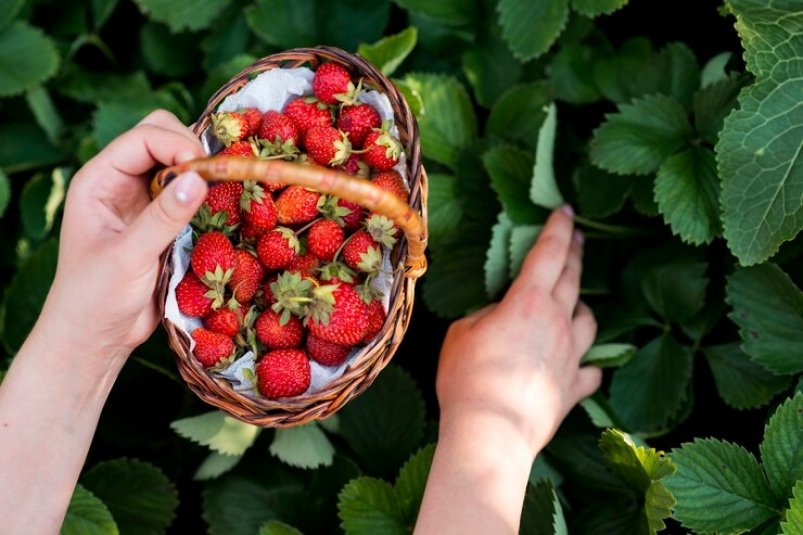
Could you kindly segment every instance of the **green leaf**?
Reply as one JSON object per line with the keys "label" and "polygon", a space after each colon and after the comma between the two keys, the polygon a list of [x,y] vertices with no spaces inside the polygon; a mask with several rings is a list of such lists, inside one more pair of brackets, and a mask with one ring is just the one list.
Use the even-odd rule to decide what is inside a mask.
{"label": "green leaf", "polygon": [[803,394],[797,394],[780,405],[768,422],[765,430],[764,439],[760,447],[761,459],[771,487],[775,493],[776,497],[782,500],[789,497],[792,488],[798,480],[803,480]]}
{"label": "green leaf", "polygon": [[158,108],[164,108],[176,114],[180,118],[187,115],[181,104],[169,93],[164,91],[154,93],[150,92],[143,93],[132,98],[126,98],[122,100],[112,100],[100,102],[93,116],[93,133],[98,144],[103,147],[119,135],[134,126],[149,113]]}
{"label": "green leaf", "polygon": [[208,534],[213,535],[252,535],[257,532],[263,523],[277,518],[276,512],[271,508],[277,497],[277,492],[268,489],[254,481],[249,480],[239,476],[226,476],[226,477],[210,482],[203,491],[203,517],[209,526]]}
{"label": "green leaf", "polygon": [[418,515],[435,450],[435,443],[422,448],[417,452],[403,465],[395,482],[395,491],[402,516],[409,525],[413,525]]}
{"label": "green leaf", "polygon": [[122,534],[145,535],[164,533],[172,522],[179,503],[178,495],[174,486],[160,469],[148,462],[126,459],[118,459],[99,463],[81,478],[82,484],[105,503],[117,523]]}
{"label": "green leaf", "polygon": [[641,181],[642,177],[635,180],[632,176],[611,174],[591,165],[585,164],[577,168],[575,175],[575,182],[577,186],[577,200],[580,211],[585,217],[602,218],[619,212],[623,207],[636,180]]}
{"label": "green leaf", "polygon": [[655,339],[640,349],[631,361],[614,372],[610,390],[610,401],[616,412],[630,429],[637,431],[656,431],[662,429],[681,412],[688,395],[688,385],[692,371],[692,353],[690,349],[679,344],[668,334]]}
{"label": "green leaf", "polygon": [[636,353],[638,348],[632,344],[620,343],[607,343],[605,344],[598,344],[591,347],[582,358],[581,364],[586,365],[592,365],[603,368],[612,367],[619,367],[629,362]]}
{"label": "green leaf", "polygon": [[803,330],[803,295],[788,276],[776,264],[766,264],[750,268],[738,268],[728,279],[726,290],[727,294],[726,301],[734,308],[728,317],[739,326],[743,343],[741,347],[755,362],[778,374],[795,374],[803,371],[803,339],[800,335]]}
{"label": "green leaf", "polygon": [[589,45],[578,43],[561,46],[560,50],[554,57],[549,66],[549,76],[556,98],[562,101],[578,105],[593,103],[600,99],[601,95],[593,78],[587,74],[593,71],[594,65],[597,59],[597,50]]}
{"label": "green leaf", "polygon": [[533,2],[528,0],[501,0],[497,6],[503,37],[507,42],[515,57],[523,61],[533,59],[546,53],[566,26],[569,13],[568,0],[549,0]]}
{"label": "green leaf", "polygon": [[341,435],[360,459],[364,468],[370,473],[385,475],[395,474],[399,467],[419,445],[423,435],[425,411],[423,397],[418,387],[410,376],[403,369],[390,365],[379,376],[370,389],[344,407],[340,413]]}
{"label": "green leaf", "polygon": [[287,524],[275,520],[271,520],[262,525],[257,535],[303,535],[303,533],[297,529]]}
{"label": "green leaf", "polygon": [[591,147],[591,159],[595,165],[607,171],[619,174],[649,174],[656,171],[666,159],[684,145],[691,129],[684,109],[676,99],[662,95],[653,95],[619,106],[618,113],[606,115],[606,121],[594,131]]}
{"label": "green leaf", "polygon": [[372,44],[368,44],[364,43],[359,45],[357,52],[380,70],[384,75],[389,76],[394,73],[399,66],[410,53],[416,45],[418,33],[416,27],[409,27],[399,33],[384,37],[378,41]]}
{"label": "green leaf", "polygon": [[521,143],[532,149],[536,148],[537,136],[533,133],[538,131],[546,116],[545,111],[552,98],[549,85],[543,82],[514,86],[500,96],[493,106],[485,127],[485,136],[494,136],[509,142]]}
{"label": "green leaf", "polygon": [[330,441],[314,421],[304,425],[282,429],[277,429],[269,452],[291,466],[308,469],[323,466],[331,466],[335,451]]}
{"label": "green leaf", "polygon": [[478,103],[489,109],[503,93],[518,81],[522,73],[522,65],[512,55],[506,44],[494,31],[485,39],[477,43],[475,47],[465,52],[462,56],[462,68],[473,89]]}
{"label": "green leaf", "polygon": [[202,88],[202,94],[210,96],[237,74],[253,63],[258,59],[254,56],[246,54],[242,54],[234,57],[218,65],[211,70]]}
{"label": "green leaf", "polygon": [[92,12],[93,26],[95,30],[101,29],[114,11],[120,0],[90,0],[90,7]]}
{"label": "green leaf", "polygon": [[546,117],[539,131],[533,171],[529,194],[529,198],[534,204],[549,209],[553,209],[565,202],[555,182],[553,162],[553,156],[557,122],[557,109],[553,102],[548,108]]}
{"label": "green leaf", "polygon": [[13,355],[19,349],[39,316],[53,278],[55,274],[58,252],[58,242],[54,239],[50,239],[39,246],[19,267],[6,288],[3,298],[2,306],[0,331],[3,343],[8,353]]}
{"label": "green leaf", "polygon": [[803,481],[797,481],[793,489],[793,496],[789,501],[789,506],[784,515],[785,521],[781,523],[782,531],[782,535],[803,535]]}
{"label": "green leaf", "polygon": [[667,320],[683,323],[692,319],[704,306],[706,288],[708,284],[708,279],[705,275],[708,266],[706,262],[697,260],[689,254],[669,252],[651,258],[656,262],[643,268],[641,280],[641,286],[644,296],[651,307]]}
{"label": "green leaf", "polygon": [[439,243],[458,229],[463,215],[463,210],[457,194],[458,182],[455,177],[436,173],[429,176],[428,221],[428,226],[430,243],[433,248],[437,248]]}
{"label": "green leaf", "polygon": [[672,229],[673,234],[679,236],[684,242],[697,245],[710,243],[720,231],[718,198],[719,194],[719,180],[717,175],[715,155],[710,149],[698,147],[691,147],[668,158],[660,167],[655,181],[655,200],[666,222]]}
{"label": "green leaf", "polygon": [[372,535],[378,533],[385,535],[408,535],[411,529],[406,523],[393,488],[389,483],[375,478],[367,477],[360,477],[347,484],[338,496],[338,507],[342,530],[348,535]]}
{"label": "green leaf", "polygon": [[61,535],[116,535],[120,533],[114,519],[106,506],[103,502],[79,484],[75,489],[70,501],[61,529]]}
{"label": "green leaf", "polygon": [[0,137],[4,140],[0,147],[0,166],[6,172],[10,174],[21,171],[51,166],[59,162],[65,155],[50,143],[42,130],[30,122],[2,121],[0,125]]}
{"label": "green leaf", "polygon": [[253,38],[242,10],[236,5],[226,10],[222,16],[221,23],[217,25],[203,38],[199,41],[199,45],[204,54],[203,66],[208,72],[217,67],[230,61],[235,57],[245,55]]}
{"label": "green leaf", "polygon": [[53,41],[42,33],[39,29],[18,21],[9,26],[0,32],[0,97],[16,95],[41,84],[52,77],[57,72],[59,64],[59,56]]}
{"label": "green leaf", "polygon": [[732,252],[744,266],[762,262],[774,254],[782,243],[795,237],[803,226],[803,176],[798,161],[803,141],[803,114],[796,97],[803,89],[799,74],[803,61],[803,34],[798,30],[803,22],[803,13],[794,2],[757,2],[753,0],[735,0],[728,3],[737,20],[736,27],[742,41],[747,69],[756,75],[756,83],[742,92],[739,98],[740,108],[726,118],[717,146],[718,168],[723,181],[721,198],[724,235]]}
{"label": "green leaf", "polygon": [[20,208],[23,227],[27,235],[35,240],[40,240],[46,237],[54,225],[57,213],[65,197],[66,191],[66,180],[64,168],[55,168],[49,175],[42,173],[36,175],[26,183],[21,193]]}
{"label": "green leaf", "polygon": [[621,8],[628,3],[628,0],[571,0],[572,9],[588,17],[596,17],[600,15],[613,13],[615,11]]}
{"label": "green leaf", "polygon": [[48,92],[44,87],[39,86],[26,91],[26,100],[35,118],[37,123],[46,133],[50,142],[56,146],[62,134],[64,126],[63,121]]}
{"label": "green leaf", "polygon": [[12,195],[11,186],[8,177],[0,167],[0,218],[2,218],[6,210],[9,205]]}
{"label": "green leaf", "polygon": [[510,278],[514,279],[518,276],[525,258],[537,239],[543,227],[542,225],[520,225],[515,227],[511,230],[509,249],[510,261],[509,265],[510,271]]}
{"label": "green leaf", "polygon": [[779,514],[774,509],[774,498],[760,465],[752,454],[740,446],[714,439],[697,439],[672,451],[671,458],[677,468],[676,474],[667,479],[665,483],[677,500],[674,517],[686,527],[699,532],[738,533],[754,528]]}
{"label": "green leaf", "polygon": [[618,424],[614,419],[613,411],[606,399],[600,395],[595,394],[590,397],[583,399],[579,404],[585,411],[593,425],[599,428],[605,428],[614,427]]}
{"label": "green leaf", "polygon": [[201,415],[174,421],[169,426],[179,435],[199,444],[206,446],[219,453],[226,455],[242,455],[253,443],[259,432],[260,428],[254,425],[245,423],[235,419],[218,410]]}
{"label": "green leaf", "polygon": [[4,4],[2,12],[0,10],[0,30],[4,29],[7,26],[14,21],[21,8],[25,5],[27,0],[9,0]]}
{"label": "green leaf", "polygon": [[652,66],[654,70],[658,68],[659,91],[675,98],[688,108],[692,102],[693,95],[700,87],[700,70],[694,53],[686,44],[674,42],[669,44],[661,50],[656,62]]}
{"label": "green leaf", "polygon": [[147,23],[140,28],[140,40],[143,56],[150,69],[156,73],[172,77],[179,77],[189,75],[198,70],[200,63],[200,54],[197,35],[188,32],[180,33],[171,32],[167,26],[154,23]]}
{"label": "green leaf", "polygon": [[693,106],[695,130],[709,143],[716,144],[724,119],[736,106],[739,93],[747,76],[733,75],[708,85],[696,93],[693,98]]}
{"label": "green leaf", "polygon": [[216,21],[219,15],[232,0],[135,0],[141,11],[151,19],[168,25],[173,32],[178,32],[184,30],[196,31],[208,28]]}
{"label": "green leaf", "polygon": [[506,212],[514,223],[521,224],[533,224],[539,221],[539,214],[534,205],[530,202],[529,195],[531,170],[533,165],[532,155],[511,145],[498,145],[485,152],[482,158],[486,170],[491,178],[491,184]]}
{"label": "green leaf", "polygon": [[405,81],[398,79],[392,79],[392,81],[405,99],[411,111],[416,118],[422,117],[424,113],[424,104],[420,94],[417,90],[413,88]]}
{"label": "green leaf", "polygon": [[509,260],[508,251],[511,233],[514,225],[509,216],[503,211],[499,216],[498,222],[492,227],[492,235],[490,244],[486,254],[484,269],[485,279],[485,286],[487,294],[490,299],[494,299],[505,286],[509,277]]}
{"label": "green leaf", "polygon": [[746,409],[760,407],[770,402],[774,396],[788,387],[790,382],[790,377],[775,375],[752,361],[739,347],[737,343],[720,345],[703,348],[703,352],[712,371],[718,392],[724,401],[730,406],[737,409]]}
{"label": "green leaf", "polygon": [[468,95],[463,85],[454,77],[437,74],[409,74],[404,80],[413,89],[420,94],[424,103],[425,112],[419,121],[422,151],[426,157],[455,169],[460,150],[473,144],[477,137],[477,121]]}
{"label": "green leaf", "polygon": [[553,535],[558,533],[556,526],[561,520],[565,523],[560,505],[551,480],[545,479],[534,483],[528,484],[521,516],[519,534],[534,534]]}
{"label": "green leaf", "polygon": [[437,2],[433,2],[426,0],[394,0],[396,4],[405,9],[425,16],[426,18],[443,25],[454,26],[459,26],[469,24],[477,18],[477,2],[474,0],[441,0]]}
{"label": "green leaf", "polygon": [[701,73],[701,88],[705,88],[710,85],[721,81],[729,77],[725,69],[730,60],[733,55],[731,52],[722,52],[709,60],[704,66]]}
{"label": "green leaf", "polygon": [[207,480],[217,478],[234,468],[242,459],[242,455],[224,455],[213,451],[205,459],[198,468],[193,476],[193,480]]}

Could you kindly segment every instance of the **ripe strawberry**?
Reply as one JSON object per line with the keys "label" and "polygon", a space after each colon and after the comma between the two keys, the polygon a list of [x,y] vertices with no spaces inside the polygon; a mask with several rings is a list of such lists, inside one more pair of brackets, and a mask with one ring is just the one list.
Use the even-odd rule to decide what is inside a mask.
{"label": "ripe strawberry", "polygon": [[267,278],[262,285],[262,294],[260,299],[260,303],[266,308],[270,307],[274,303],[276,302],[271,286],[271,285],[277,281],[279,274],[275,273]]}
{"label": "ripe strawberry", "polygon": [[227,147],[233,143],[239,141],[244,140],[253,134],[249,120],[244,113],[236,112],[221,112],[212,115],[211,119],[213,135]]}
{"label": "ripe strawberry", "polygon": [[290,186],[281,192],[276,200],[276,206],[279,223],[286,225],[303,224],[311,221],[318,216],[318,211],[317,207],[320,197],[319,193],[309,190],[300,186]]}
{"label": "ripe strawberry", "polygon": [[246,242],[253,242],[257,240],[265,231],[261,229],[254,228],[246,224],[240,228],[241,241]]}
{"label": "ripe strawberry", "polygon": [[243,115],[248,126],[249,133],[249,137],[257,135],[263,118],[263,114],[259,110],[255,108],[245,108],[238,111]]}
{"label": "ripe strawberry", "polygon": [[298,255],[291,263],[287,269],[287,271],[292,272],[299,273],[302,278],[313,278],[320,263],[318,258],[311,254],[306,254],[302,255]]}
{"label": "ripe strawberry", "polygon": [[191,336],[196,343],[193,353],[197,360],[201,363],[204,368],[210,368],[233,356],[235,348],[234,344],[231,338],[223,334],[211,331],[204,328],[199,328],[192,331]]}
{"label": "ripe strawberry", "polygon": [[345,236],[343,228],[335,221],[331,219],[322,219],[311,226],[307,234],[307,246],[310,253],[322,261],[331,261],[343,243]]}
{"label": "ripe strawberry", "polygon": [[337,128],[349,135],[350,141],[355,148],[362,148],[365,138],[372,129],[380,127],[382,122],[379,113],[370,104],[360,103],[352,106],[344,106],[340,111],[337,121]]}
{"label": "ripe strawberry", "polygon": [[345,265],[337,261],[334,261],[319,268],[320,276],[320,280],[325,282],[327,284],[347,284],[353,286],[355,282],[356,273]]}
{"label": "ripe strawberry", "polygon": [[381,266],[382,256],[380,245],[376,242],[366,230],[359,230],[350,237],[343,249],[343,257],[347,265],[356,270],[368,273],[376,273]]}
{"label": "ripe strawberry", "polygon": [[374,129],[369,132],[366,137],[364,143],[362,156],[364,161],[372,168],[382,171],[393,168],[398,162],[401,152],[401,143],[384,129],[380,130]]}
{"label": "ripe strawberry", "polygon": [[306,346],[306,350],[310,358],[325,366],[337,366],[343,363],[351,352],[352,347],[347,345],[342,345],[330,342],[311,334],[307,337]]}
{"label": "ripe strawberry", "polygon": [[268,111],[265,114],[259,129],[258,136],[273,145],[277,149],[281,148],[283,144],[287,143],[294,146],[297,144],[298,136],[298,129],[294,122],[284,114],[276,111]]}
{"label": "ripe strawberry", "polygon": [[273,270],[284,269],[288,267],[299,252],[300,246],[299,241],[292,230],[284,227],[277,227],[262,235],[257,245],[257,252],[260,262],[267,268]]}
{"label": "ripe strawberry", "polygon": [[314,126],[331,126],[333,122],[330,107],[314,98],[304,97],[299,97],[289,102],[285,107],[283,113],[292,120],[297,129],[298,133],[297,145],[301,145],[304,143],[306,134],[309,129]]}
{"label": "ripe strawberry", "polygon": [[404,202],[409,203],[409,193],[405,185],[404,180],[400,174],[395,170],[391,169],[389,170],[379,172],[372,180],[373,184],[394,194]]}
{"label": "ripe strawberry", "polygon": [[208,191],[207,197],[205,203],[208,207],[212,215],[225,211],[228,215],[225,224],[227,226],[234,226],[240,224],[240,201],[243,191],[243,185],[239,182],[222,182],[211,186]]}
{"label": "ripe strawberry", "polygon": [[386,312],[381,300],[375,299],[368,304],[369,313],[368,320],[368,328],[363,340],[363,341],[367,342],[373,339],[380,331],[386,319]]}
{"label": "ripe strawberry", "polygon": [[331,165],[336,166],[344,164],[351,153],[351,145],[348,136],[344,133],[331,126],[315,126],[308,129],[305,139],[305,146],[309,157],[316,163],[320,165]]}
{"label": "ripe strawberry", "polygon": [[245,222],[250,229],[258,234],[263,233],[275,227],[277,222],[277,214],[276,207],[270,193],[265,192],[262,186],[252,181],[246,181],[244,191],[240,200],[240,204]]}
{"label": "ripe strawberry", "polygon": [[222,334],[228,337],[232,338],[239,333],[242,319],[238,310],[234,310],[227,306],[214,311],[204,318],[203,324],[207,330]]}
{"label": "ripe strawberry", "polygon": [[271,310],[266,310],[257,319],[255,325],[256,335],[257,339],[271,349],[295,348],[300,346],[302,342],[304,334],[304,329],[301,321],[297,316],[289,315],[285,324],[281,323],[281,314]]}
{"label": "ripe strawberry", "polygon": [[257,153],[255,146],[249,141],[234,141],[229,145],[218,153],[218,155],[229,156],[238,156],[255,157]]}
{"label": "ripe strawberry", "polygon": [[335,104],[343,102],[353,102],[357,92],[351,80],[350,74],[345,68],[338,64],[334,63],[324,63],[317,68],[312,83],[313,92],[317,98],[323,102],[330,104]]}
{"label": "ripe strawberry", "polygon": [[363,209],[359,204],[349,201],[343,199],[339,199],[337,205],[351,210],[349,214],[342,216],[346,229],[352,231],[361,228],[364,217],[364,213]]}
{"label": "ripe strawberry", "polygon": [[370,169],[367,164],[363,161],[358,154],[351,153],[345,163],[336,168],[353,176],[358,176],[367,179],[370,173]]}
{"label": "ripe strawberry", "polygon": [[259,287],[264,276],[264,269],[257,258],[245,249],[236,249],[232,274],[228,284],[232,290],[234,299],[241,303],[246,303],[251,301],[254,297]]}
{"label": "ripe strawberry", "polygon": [[222,304],[223,287],[229,280],[231,276],[234,262],[234,249],[232,243],[224,233],[217,231],[203,233],[198,239],[192,252],[190,262],[192,269],[201,280],[217,292],[216,299],[220,299]]}
{"label": "ripe strawberry", "polygon": [[257,365],[256,370],[258,391],[265,397],[269,399],[276,399],[301,395],[308,389],[311,381],[311,376],[309,359],[304,351],[299,349],[279,349],[267,353]]}
{"label": "ripe strawberry", "polygon": [[319,286],[313,290],[313,300],[310,305],[307,325],[311,333],[325,340],[343,345],[353,345],[362,340],[368,328],[368,306],[353,287],[341,284]]}
{"label": "ripe strawberry", "polygon": [[214,299],[214,291],[210,290],[197,276],[193,271],[188,270],[176,288],[176,297],[179,310],[182,314],[193,317],[203,317],[207,315],[211,312]]}

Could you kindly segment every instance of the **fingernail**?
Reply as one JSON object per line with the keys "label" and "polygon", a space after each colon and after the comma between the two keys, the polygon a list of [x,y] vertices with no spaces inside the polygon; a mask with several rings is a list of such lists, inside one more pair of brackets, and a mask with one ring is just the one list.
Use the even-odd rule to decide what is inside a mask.
{"label": "fingernail", "polygon": [[561,211],[570,218],[574,216],[574,211],[571,205],[567,204],[565,204],[561,207]]}
{"label": "fingernail", "polygon": [[582,232],[578,230],[574,230],[573,237],[576,242],[581,245],[585,242],[585,238]]}
{"label": "fingernail", "polygon": [[176,180],[175,196],[179,203],[187,205],[193,203],[199,196],[201,194],[204,182],[202,178],[197,173],[190,171],[179,176]]}

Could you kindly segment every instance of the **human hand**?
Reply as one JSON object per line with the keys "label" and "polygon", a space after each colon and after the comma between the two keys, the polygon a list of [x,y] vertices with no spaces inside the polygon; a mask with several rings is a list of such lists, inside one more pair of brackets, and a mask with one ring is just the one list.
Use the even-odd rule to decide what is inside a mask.
{"label": "human hand", "polygon": [[160,254],[190,220],[205,198],[207,185],[197,174],[188,173],[178,177],[152,203],[148,192],[150,173],[156,164],[172,165],[204,156],[201,142],[174,115],[163,110],[157,110],[146,117],[137,126],[118,137],[78,171],[71,182],[64,209],[57,271],[40,320],[49,326],[48,333],[59,337],[58,341],[78,350],[86,349],[85,355],[101,355],[110,363],[125,360],[133,348],[145,341],[155,328],[159,320],[154,291],[157,280]]}
{"label": "human hand", "polygon": [[441,352],[436,387],[441,410],[441,432],[455,428],[476,430],[486,425],[462,425],[482,414],[483,420],[501,424],[497,429],[512,430],[511,440],[521,440],[532,457],[548,442],[565,416],[575,404],[595,391],[601,382],[601,371],[594,367],[579,367],[580,360],[594,341],[597,325],[590,309],[578,300],[582,260],[582,234],[574,232],[571,209],[567,206],[553,212],[523,264],[521,272],[500,303],[491,305],[453,323],[448,332]]}

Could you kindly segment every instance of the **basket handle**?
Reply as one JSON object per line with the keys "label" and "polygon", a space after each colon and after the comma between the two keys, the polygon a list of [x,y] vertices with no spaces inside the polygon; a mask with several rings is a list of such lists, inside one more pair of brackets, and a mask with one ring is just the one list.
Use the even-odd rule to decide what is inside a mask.
{"label": "basket handle", "polygon": [[427,244],[427,230],[419,214],[411,207],[393,194],[372,184],[369,180],[355,178],[345,173],[328,168],[311,165],[304,165],[278,160],[264,160],[235,156],[211,156],[168,167],[158,172],[151,181],[151,197],[155,198],[173,177],[188,171],[194,171],[207,181],[239,181],[254,180],[262,182],[301,186],[351,201],[392,220],[404,233],[408,243],[408,249],[405,264],[405,276],[416,280],[426,272],[427,262],[424,252]]}

